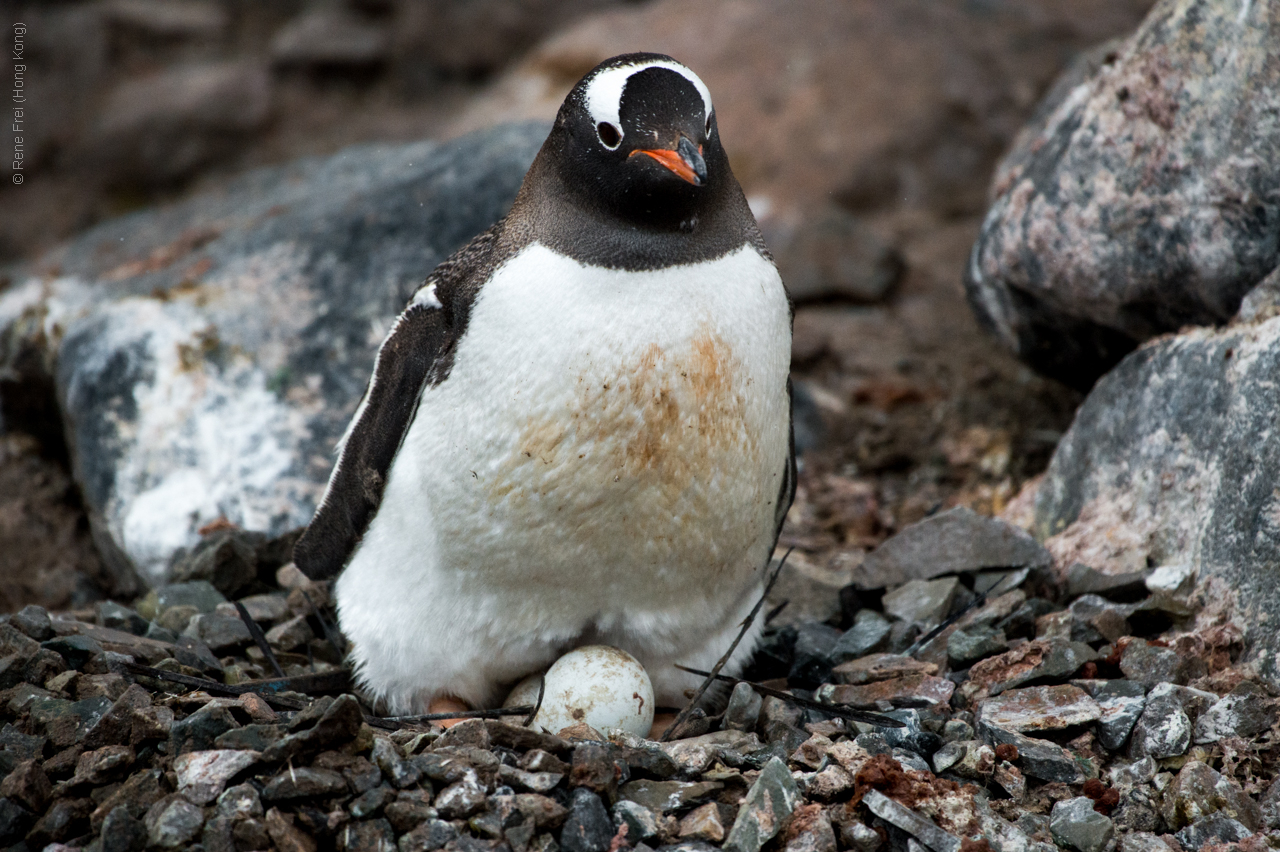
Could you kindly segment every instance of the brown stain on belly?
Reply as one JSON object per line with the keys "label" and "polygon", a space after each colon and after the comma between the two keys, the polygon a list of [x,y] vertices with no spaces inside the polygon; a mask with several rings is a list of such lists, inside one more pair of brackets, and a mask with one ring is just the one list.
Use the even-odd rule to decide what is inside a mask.
{"label": "brown stain on belly", "polygon": [[501,498],[513,492],[527,465],[564,467],[566,472],[577,464],[593,465],[602,468],[602,487],[625,479],[658,485],[675,496],[693,480],[709,477],[727,464],[759,465],[757,439],[745,427],[744,379],[740,379],[740,366],[727,341],[705,325],[685,346],[665,350],[651,343],[608,375],[586,372],[575,379],[572,400],[559,415],[531,417],[522,427],[515,443],[516,451],[504,462],[490,488],[491,496]]}

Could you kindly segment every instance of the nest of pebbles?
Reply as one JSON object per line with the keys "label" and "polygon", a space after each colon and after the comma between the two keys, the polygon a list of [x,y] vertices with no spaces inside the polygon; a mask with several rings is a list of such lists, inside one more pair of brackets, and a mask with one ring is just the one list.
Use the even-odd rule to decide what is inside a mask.
{"label": "nest of pebbles", "polygon": [[281,558],[290,544],[223,529],[212,534],[177,566],[178,581],[130,605],[102,601],[89,610],[52,614],[35,606],[0,618],[0,846],[18,850],[364,850],[411,852],[593,852],[705,850],[816,852],[894,850],[1255,850],[1280,847],[1279,705],[1272,689],[1241,661],[1243,634],[1224,591],[1176,567],[1116,578],[1076,570],[1065,587],[1040,574],[999,572],[917,581],[911,600],[940,602],[952,621],[930,638],[902,609],[899,593],[844,594],[840,624],[811,622],[769,628],[747,678],[811,701],[882,712],[905,724],[877,729],[737,683],[722,714],[694,719],[669,743],[575,727],[554,735],[521,728],[518,718],[468,720],[449,728],[387,720],[352,693],[325,583],[311,583]]}

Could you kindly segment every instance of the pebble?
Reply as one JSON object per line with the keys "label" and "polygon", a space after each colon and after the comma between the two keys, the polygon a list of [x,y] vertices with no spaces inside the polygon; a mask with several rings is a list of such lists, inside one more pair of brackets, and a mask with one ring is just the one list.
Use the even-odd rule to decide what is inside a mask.
{"label": "pebble", "polygon": [[356,699],[350,695],[343,695],[335,699],[323,698],[313,702],[308,711],[299,714],[289,725],[291,733],[269,746],[263,753],[263,760],[267,762],[279,762],[349,742],[357,736],[363,723],[363,714]]}
{"label": "pebble", "polygon": [[947,638],[947,656],[957,666],[963,667],[979,660],[1007,650],[1007,638],[1003,630],[989,625],[976,625],[966,628],[958,628]]}
{"label": "pebble", "polygon": [[1061,846],[1081,852],[1101,852],[1114,837],[1115,830],[1111,819],[1094,810],[1094,800],[1082,796],[1057,802],[1053,807],[1050,817],[1050,830],[1055,841]]}
{"label": "pebble", "polygon": [[1263,822],[1261,810],[1257,802],[1247,795],[1233,779],[1222,775],[1203,762],[1194,760],[1186,762],[1163,795],[1162,817],[1171,828],[1176,829],[1191,825],[1212,814],[1220,812],[1239,821],[1254,831],[1262,827]]}
{"label": "pebble", "polygon": [[152,805],[147,812],[144,819],[149,845],[163,849],[178,849],[187,847],[195,838],[204,824],[204,814],[200,808],[181,797],[175,795],[161,800]]}
{"label": "pebble", "polygon": [[725,837],[725,828],[721,820],[719,809],[715,803],[708,803],[692,810],[679,821],[678,829],[679,837],[683,840],[700,840],[712,843],[720,843]]}
{"label": "pebble", "polygon": [[204,805],[214,801],[223,791],[228,781],[258,761],[260,754],[255,751],[217,749],[213,750],[189,752],[176,757],[173,764],[180,792],[191,802],[198,805]]}
{"label": "pebble", "polygon": [[131,852],[145,847],[148,837],[148,831],[143,821],[133,817],[126,806],[121,805],[114,808],[106,816],[100,830],[102,852]]}
{"label": "pebble", "polygon": [[1215,813],[1175,833],[1174,836],[1184,849],[1203,849],[1216,842],[1225,844],[1242,841],[1252,836],[1254,832],[1240,822],[1224,814]]}
{"label": "pebble", "polygon": [[822,702],[864,709],[881,709],[884,701],[894,707],[948,706],[957,685],[948,679],[919,674],[914,674],[865,684],[825,684],[816,691],[816,699]]}
{"label": "pebble", "polygon": [[134,610],[113,601],[99,601],[94,605],[95,615],[95,622],[100,626],[123,631],[140,636],[146,633],[149,622]]}
{"label": "pebble", "polygon": [[723,726],[728,729],[746,732],[754,730],[759,720],[763,699],[751,686],[746,683],[740,682],[734,686],[724,713]]}
{"label": "pebble", "polygon": [[1159,646],[1142,639],[1134,639],[1127,644],[1120,659],[1120,668],[1126,677],[1142,684],[1149,689],[1163,682],[1186,684],[1186,667],[1184,659],[1172,648]]}
{"label": "pebble", "polygon": [[176,756],[189,752],[213,750],[216,739],[222,734],[239,726],[227,708],[215,702],[211,702],[182,720],[173,723],[170,730],[169,742],[170,754]]}
{"label": "pebble", "polygon": [[874,610],[864,608],[857,611],[850,626],[840,637],[832,648],[830,655],[833,662],[837,664],[864,656],[873,652],[884,650],[891,630],[891,622],[880,613]]}
{"label": "pebble", "polygon": [[797,808],[787,829],[784,847],[785,852],[836,852],[837,844],[830,817],[822,806],[812,802]]}
{"label": "pebble", "polygon": [[618,790],[618,794],[621,799],[631,801],[659,814],[685,809],[713,795],[723,788],[723,783],[711,781],[694,782],[635,780],[622,785]]}
{"label": "pebble", "polygon": [[984,739],[991,745],[1007,744],[1015,746],[1019,755],[1017,764],[1025,775],[1041,780],[1077,784],[1083,783],[1086,777],[1083,767],[1071,752],[1052,742],[989,726],[983,732]]}
{"label": "pebble", "polygon": [[482,809],[486,802],[486,788],[480,781],[474,769],[468,768],[461,779],[451,784],[440,791],[434,804],[441,816],[447,819],[458,819],[468,817]]}
{"label": "pebble", "polygon": [[740,806],[736,819],[724,842],[723,848],[729,852],[758,852],[786,823],[799,801],[800,793],[795,781],[784,763],[774,756],[765,765]]}
{"label": "pebble", "polygon": [[936,664],[922,661],[903,655],[883,652],[869,655],[839,664],[833,669],[831,683],[836,684],[864,684],[911,675],[937,675],[938,668]]}
{"label": "pebble", "polygon": [[1233,693],[1215,702],[1196,719],[1193,740],[1197,744],[1212,743],[1227,737],[1252,738],[1268,729],[1277,721],[1277,703],[1259,690],[1260,694],[1249,692]]}
{"label": "pebble", "polygon": [[53,638],[54,632],[52,621],[48,612],[42,607],[35,605],[27,605],[9,617],[9,623],[27,637],[39,643]]}
{"label": "pebble", "polygon": [[614,822],[618,825],[626,824],[628,828],[627,839],[629,843],[651,843],[659,839],[662,829],[657,812],[635,801],[623,798],[614,805],[613,812]]}
{"label": "pebble", "polygon": [[1074,683],[1082,688],[1098,702],[1101,712],[1096,725],[1098,740],[1104,747],[1112,751],[1119,751],[1127,740],[1136,722],[1146,707],[1145,689],[1139,682],[1123,679],[1110,680],[1078,680]]}
{"label": "pebble", "polygon": [[792,664],[787,681],[795,687],[810,689],[826,680],[834,663],[832,656],[833,649],[842,635],[838,629],[824,623],[811,621],[796,625],[796,638],[793,650]]}
{"label": "pebble", "polygon": [[1008,690],[983,701],[977,715],[977,726],[979,730],[988,725],[1016,732],[1055,730],[1091,723],[1099,719],[1103,711],[1097,702],[1078,686],[1063,684],[1061,685],[1028,687]]}
{"label": "pebble", "polygon": [[189,636],[205,643],[211,650],[220,655],[228,655],[246,646],[253,641],[247,627],[239,617],[226,616],[214,613],[198,614],[191,618],[182,634]]}
{"label": "pebble", "polygon": [[348,784],[343,775],[333,770],[313,767],[298,767],[289,769],[274,776],[267,781],[262,792],[263,798],[268,801],[286,801],[303,798],[318,798],[341,794],[348,792]]}
{"label": "pebble", "polygon": [[153,621],[163,612],[175,606],[191,606],[201,613],[213,612],[218,604],[224,603],[227,599],[212,584],[203,580],[170,584],[148,593],[137,605],[137,611],[144,618]]}
{"label": "pebble", "polygon": [[573,791],[570,807],[561,834],[560,845],[565,852],[607,852],[615,830],[603,803],[597,794],[585,788],[578,788]]}
{"label": "pebble", "polygon": [[962,840],[945,831],[929,819],[891,799],[875,789],[868,789],[864,795],[863,802],[872,813],[915,838],[935,852],[959,852]]}
{"label": "pebble", "polygon": [[958,578],[953,576],[930,580],[912,580],[885,594],[881,602],[885,613],[905,622],[933,626],[941,622],[947,615],[960,587]]}

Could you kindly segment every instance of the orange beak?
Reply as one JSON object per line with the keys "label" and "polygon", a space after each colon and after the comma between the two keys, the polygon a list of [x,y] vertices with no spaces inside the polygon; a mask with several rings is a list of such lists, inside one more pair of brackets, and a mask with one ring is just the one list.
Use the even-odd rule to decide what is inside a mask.
{"label": "orange beak", "polygon": [[706,164],[702,157],[701,146],[695,148],[689,140],[682,136],[676,149],[639,149],[632,152],[629,157],[644,154],[649,156],[678,177],[695,186],[700,186],[705,182],[707,175]]}

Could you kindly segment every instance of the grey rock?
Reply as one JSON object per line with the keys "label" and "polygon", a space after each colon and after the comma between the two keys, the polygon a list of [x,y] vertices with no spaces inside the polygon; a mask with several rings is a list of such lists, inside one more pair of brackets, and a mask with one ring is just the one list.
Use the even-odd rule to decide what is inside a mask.
{"label": "grey rock", "polygon": [[573,790],[571,805],[560,836],[560,846],[567,852],[607,852],[615,830],[604,805],[597,794],[587,789],[580,787]]}
{"label": "grey rock", "polygon": [[1280,828],[1280,778],[1276,778],[1261,797],[1259,802],[1260,812],[1260,817],[1263,827],[1273,830]]}
{"label": "grey rock", "polygon": [[[1060,100],[1043,106],[996,171],[992,205],[966,270],[965,283],[971,307],[1002,342],[1038,369],[1084,389],[1143,339],[1190,324],[1209,325],[1230,319],[1246,292],[1278,265],[1275,223],[1280,220],[1280,204],[1263,196],[1277,181],[1280,146],[1267,120],[1280,92],[1280,69],[1271,60],[1280,25],[1271,7],[1240,7],[1225,0],[1162,0],[1110,60],[1077,85],[1056,87]],[[1206,175],[1215,189],[1204,192]]]}
{"label": "grey rock", "polygon": [[840,824],[839,829],[839,835],[846,848],[861,852],[874,852],[881,847],[884,841],[883,837],[873,829],[856,819],[852,818]]}
{"label": "grey rock", "polygon": [[1101,852],[1114,837],[1115,831],[1111,819],[1094,810],[1094,800],[1082,796],[1058,802],[1054,805],[1050,817],[1050,829],[1054,839],[1059,845],[1082,852]]}
{"label": "grey rock", "polygon": [[412,831],[428,820],[435,820],[438,816],[438,811],[430,805],[433,792],[428,782],[424,788],[402,791],[397,795],[396,800],[386,805],[384,811],[386,818],[397,831],[403,833]]}
{"label": "grey rock", "polygon": [[219,749],[242,750],[263,752],[282,738],[284,734],[281,726],[274,724],[250,724],[238,728],[234,728],[219,735],[214,739],[214,746]]}
{"label": "grey rock", "polygon": [[6,797],[0,797],[0,842],[8,844],[15,844],[21,840],[35,820],[35,816],[15,801]]}
{"label": "grey rock", "polygon": [[962,777],[984,780],[991,776],[996,764],[995,752],[990,746],[975,740],[950,742],[934,753],[932,759],[934,772],[939,773],[950,771]]}
{"label": "grey rock", "polygon": [[1149,689],[1162,682],[1184,684],[1187,680],[1187,663],[1174,649],[1155,645],[1140,638],[1129,643],[1126,647],[1120,661],[1120,667],[1125,676],[1142,684]]}
{"label": "grey rock", "polygon": [[198,805],[206,805],[218,798],[229,780],[258,761],[259,753],[251,751],[217,749],[205,751],[196,751],[178,755],[175,759],[173,765],[177,778],[179,790],[187,800]]}
{"label": "grey rock", "polygon": [[1213,842],[1228,843],[1242,841],[1254,834],[1250,829],[1238,821],[1224,814],[1215,813],[1175,833],[1174,836],[1184,849],[1203,849]]}
{"label": "grey rock", "polygon": [[1003,630],[987,625],[975,625],[968,628],[959,628],[953,631],[947,641],[947,656],[958,667],[965,667],[979,660],[1008,650],[1007,638]]}
{"label": "grey rock", "polygon": [[969,740],[974,738],[974,729],[969,723],[963,719],[959,719],[954,718],[948,720],[944,723],[942,735],[944,742],[948,743]]}
{"label": "grey rock", "polygon": [[619,827],[624,824],[628,826],[627,841],[633,845],[640,843],[652,843],[660,838],[662,828],[654,811],[637,802],[621,798],[613,807],[614,824]]}
{"label": "grey rock", "polygon": [[861,609],[855,614],[852,625],[844,632],[831,650],[831,659],[837,664],[864,656],[874,652],[884,650],[891,630],[891,622],[878,612],[870,609]]}
{"label": "grey rock", "polygon": [[102,626],[131,633],[139,636],[145,634],[150,623],[134,610],[113,601],[100,601],[95,604],[95,622]]}
{"label": "grey rock", "polygon": [[260,817],[264,815],[261,799],[256,788],[249,783],[243,783],[228,788],[217,797],[216,815],[232,818],[241,817]]}
{"label": "grey rock", "polygon": [[787,680],[799,688],[813,688],[827,679],[833,665],[832,652],[837,642],[841,637],[841,631],[824,623],[818,622],[805,622],[796,626],[796,639],[793,651],[793,662]]}
{"label": "grey rock", "polygon": [[619,797],[624,800],[632,801],[656,813],[661,814],[685,809],[705,800],[723,788],[722,783],[715,781],[706,781],[696,782],[636,780],[622,785],[618,791]]}
{"label": "grey rock", "polygon": [[328,769],[309,767],[295,767],[278,774],[267,781],[261,795],[268,802],[285,801],[303,798],[319,798],[348,793],[348,783],[341,773]]}
{"label": "grey rock", "polygon": [[236,597],[257,579],[257,559],[255,547],[265,537],[260,533],[248,533],[238,530],[221,530],[203,537],[190,551],[176,560],[171,570],[173,580],[180,582],[199,580],[207,581],[228,598]]}
{"label": "grey rock", "polygon": [[130,814],[128,807],[121,805],[112,809],[103,820],[100,832],[102,852],[138,852],[145,848],[148,838],[148,832],[143,822]]}
{"label": "grey rock", "polygon": [[277,624],[265,633],[266,637],[272,646],[284,651],[293,651],[305,645],[315,637],[305,615],[300,615]]}
{"label": "grey rock", "polygon": [[[1280,476],[1280,447],[1274,446],[1273,413],[1280,404],[1280,391],[1271,380],[1280,366],[1280,316],[1257,325],[1217,330],[1200,329],[1155,341],[1132,354],[1094,387],[1056,451],[1037,498],[1036,533],[1083,545],[1104,535],[1117,542],[1108,558],[1116,565],[1192,564],[1202,581],[1218,577],[1239,596],[1238,624],[1254,626],[1280,605],[1280,587],[1271,574],[1244,567],[1280,558],[1280,540],[1258,534],[1240,519],[1271,517],[1278,500],[1264,484]],[[1265,676],[1275,676],[1280,633],[1252,628],[1246,632],[1247,660],[1257,660]],[[1185,681],[1204,666],[1193,654],[1178,662],[1164,654],[1168,666],[1178,666],[1168,679]]]}
{"label": "grey rock", "polygon": [[352,816],[359,820],[363,820],[379,812],[396,798],[396,793],[393,788],[384,785],[371,788],[362,793],[350,802],[347,807]]}
{"label": "grey rock", "polygon": [[722,724],[727,729],[743,731],[750,731],[754,730],[759,719],[763,699],[752,687],[745,683],[739,683],[734,686],[724,713]]}
{"label": "grey rock", "polygon": [[937,514],[909,526],[890,538],[869,554],[854,573],[854,582],[863,588],[880,588],[909,579],[927,580],[942,575],[983,569],[998,566],[1044,568],[1053,562],[1051,556],[1038,542],[1024,531],[996,518],[983,517],[965,507],[958,507]]}
{"label": "grey rock", "polygon": [[1088,776],[1085,770],[1087,763],[1084,759],[1077,760],[1072,753],[1055,743],[1027,736],[1019,733],[988,726],[981,732],[984,741],[991,745],[1010,744],[1018,748],[1019,756],[1017,764],[1026,776],[1046,781],[1056,781],[1071,784],[1082,784]]}
{"label": "grey rock", "polygon": [[1263,819],[1259,804],[1246,794],[1232,778],[1222,775],[1204,763],[1193,760],[1187,762],[1178,773],[1173,782],[1163,793],[1162,817],[1170,828],[1177,829],[1198,823],[1210,815],[1219,813],[1238,821],[1253,831],[1262,827]]}
{"label": "grey rock", "polygon": [[961,846],[961,839],[950,834],[937,826],[934,822],[884,795],[877,790],[871,789],[864,794],[863,802],[872,813],[916,838],[927,847],[938,852],[958,852]]}
{"label": "grey rock", "polygon": [[1133,605],[1114,603],[1097,594],[1084,594],[1071,603],[1069,611],[1072,622],[1071,628],[1072,638],[1080,641],[1093,642],[1104,640],[1108,642],[1114,642],[1125,636],[1131,635],[1132,631],[1128,619],[1138,608]]}
{"label": "grey rock", "polygon": [[1094,722],[1100,718],[1102,710],[1098,703],[1080,688],[1069,684],[1050,686],[1030,687],[1003,691],[1000,695],[990,697],[981,702],[976,717],[978,731],[991,726],[1017,732],[1060,729]]}
{"label": "grey rock", "polygon": [[40,645],[43,649],[55,652],[62,656],[70,668],[82,670],[93,656],[103,653],[103,646],[91,637],[80,635],[71,635],[48,640]]}
{"label": "grey rock", "polygon": [[1243,692],[1229,695],[1216,702],[1201,714],[1196,721],[1193,741],[1197,744],[1211,743],[1227,737],[1251,738],[1268,729],[1277,721],[1277,703],[1264,694]]}
{"label": "grey rock", "polygon": [[458,829],[450,823],[439,819],[429,819],[404,836],[399,842],[399,852],[432,852],[443,847],[459,836]]}
{"label": "grey rock", "polygon": [[913,751],[900,747],[891,749],[890,755],[901,764],[904,768],[926,773],[930,771],[930,766],[923,756]]}
{"label": "grey rock", "polygon": [[564,777],[563,773],[547,772],[531,772],[503,764],[498,767],[498,779],[500,783],[511,787],[515,789],[544,794],[554,789]]}
{"label": "grey rock", "polygon": [[224,616],[217,613],[204,613],[192,617],[183,634],[204,642],[215,654],[227,655],[246,646],[252,642],[252,638],[247,627],[239,617]]}
{"label": "grey rock", "polygon": [[200,808],[179,796],[171,796],[156,802],[147,812],[144,819],[149,845],[163,849],[178,849],[187,847],[198,834],[204,823],[204,814]]}
{"label": "grey rock", "polygon": [[398,746],[389,739],[378,737],[375,741],[371,757],[382,773],[383,777],[390,781],[396,788],[403,789],[418,783],[422,775],[421,769],[418,765],[405,760]]}
{"label": "grey rock", "polygon": [[441,790],[436,799],[434,805],[442,818],[449,819],[458,819],[470,816],[485,807],[485,785],[481,783],[474,769],[467,768],[464,772],[462,778]]}
{"label": "grey rock", "polygon": [[1173,848],[1158,836],[1149,832],[1133,832],[1119,835],[1117,848],[1118,852],[1173,852]]}
{"label": "grey rock", "polygon": [[347,823],[337,835],[337,848],[342,852],[395,852],[397,848],[395,832],[387,820],[379,818]]}
{"label": "grey rock", "polygon": [[270,762],[283,761],[303,754],[312,753],[347,743],[356,737],[363,722],[363,714],[356,699],[350,695],[342,695],[326,704],[322,698],[311,705],[311,719],[301,714],[290,723],[291,733],[270,746],[263,754],[263,760]]}
{"label": "grey rock", "polygon": [[784,827],[800,798],[800,792],[784,762],[774,756],[765,765],[740,806],[736,819],[724,842],[723,848],[729,852],[757,852]]}
{"label": "grey rock", "polygon": [[1115,573],[1103,572],[1082,563],[1075,563],[1068,567],[1066,577],[1067,588],[1066,593],[1069,598],[1087,595],[1096,595],[1105,598],[1111,596],[1128,596],[1139,594],[1145,589],[1146,571]]}
{"label": "grey rock", "polygon": [[211,702],[182,720],[174,722],[170,730],[169,753],[175,757],[190,752],[208,751],[214,749],[214,742],[220,735],[239,726],[227,708],[217,703]]}
{"label": "grey rock", "polygon": [[905,622],[932,626],[938,624],[945,618],[960,587],[958,577],[946,577],[933,580],[912,580],[884,595],[882,602],[885,612]]}
{"label": "grey rock", "polygon": [[787,831],[788,838],[784,848],[785,852],[836,852],[837,848],[836,838],[828,812],[816,804],[810,804],[802,807],[799,813],[795,816]]}
{"label": "grey rock", "polygon": [[1158,759],[1184,754],[1190,746],[1195,723],[1198,717],[1218,699],[1215,694],[1162,682],[1155,686],[1147,695],[1145,708],[1135,724],[1129,742],[1128,753],[1130,757],[1151,756]]}
{"label": "grey rock", "polygon": [[[309,521],[332,464],[331,451],[363,394],[380,338],[423,278],[447,255],[504,215],[547,129],[545,125],[515,125],[488,130],[445,144],[371,145],[247,174],[212,193],[99,225],[27,267],[12,268],[0,330],[13,329],[12,346],[42,353],[30,363],[56,363],[55,385],[64,410],[74,468],[97,540],[109,544],[153,584],[163,580],[174,555],[199,543],[198,528],[218,518],[275,536]],[[252,113],[250,97],[235,103],[236,112]],[[62,276],[47,280],[36,272],[54,266]],[[65,333],[46,338],[38,329],[55,327]],[[23,316],[40,316],[38,323],[20,324]]]}
{"label": "grey rock", "polygon": [[29,604],[10,616],[9,623],[15,627],[32,640],[42,642],[50,639],[54,636],[54,632],[51,619],[47,610],[37,605]]}
{"label": "grey rock", "polygon": [[209,613],[214,611],[218,605],[226,602],[225,596],[204,579],[187,582],[167,584],[148,593],[138,604],[138,612],[145,618],[153,620],[168,610],[180,606],[192,607],[198,613]]}
{"label": "grey rock", "polygon": [[1123,793],[1117,806],[1112,812],[1112,819],[1117,831],[1121,833],[1138,832],[1148,832],[1162,830],[1167,827],[1159,814],[1160,796],[1151,786],[1136,786]]}
{"label": "grey rock", "polygon": [[1155,776],[1158,766],[1153,758],[1148,756],[1129,762],[1118,760],[1112,763],[1108,770],[1108,778],[1110,785],[1123,791],[1138,785],[1149,783]]}

